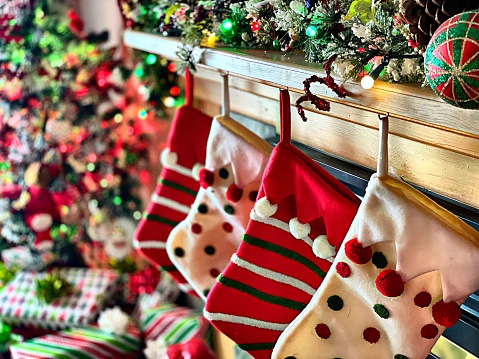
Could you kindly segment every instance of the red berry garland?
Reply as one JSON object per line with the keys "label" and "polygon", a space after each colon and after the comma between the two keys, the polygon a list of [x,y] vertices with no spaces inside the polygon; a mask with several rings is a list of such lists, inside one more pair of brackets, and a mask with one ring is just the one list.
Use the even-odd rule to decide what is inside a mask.
{"label": "red berry garland", "polygon": [[376,281],[376,286],[379,292],[385,296],[390,297],[396,297],[401,295],[404,291],[404,283],[400,275],[395,271],[391,269],[387,269],[378,274]]}

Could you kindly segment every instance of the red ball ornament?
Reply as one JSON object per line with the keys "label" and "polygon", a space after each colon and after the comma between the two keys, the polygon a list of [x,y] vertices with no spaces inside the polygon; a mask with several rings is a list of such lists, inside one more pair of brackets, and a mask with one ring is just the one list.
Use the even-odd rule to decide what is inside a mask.
{"label": "red ball ornament", "polygon": [[372,255],[372,251],[371,247],[364,248],[361,243],[359,243],[357,238],[354,238],[346,243],[345,248],[345,253],[348,258],[353,262],[357,264],[365,264],[371,260]]}
{"label": "red ball ornament", "polygon": [[458,107],[470,109],[479,109],[479,11],[469,11],[454,16],[445,21],[436,31],[430,41],[425,54],[425,71],[427,81],[436,94],[448,103]]}
{"label": "red ball ornament", "polygon": [[443,326],[447,328],[452,326],[458,322],[461,316],[461,311],[460,307],[457,303],[453,302],[445,303],[442,299],[434,304],[432,308],[432,314],[434,319],[438,324]]}
{"label": "red ball ornament", "polygon": [[251,29],[254,33],[255,32],[260,30],[260,26],[259,22],[255,22],[257,21],[251,23]]}
{"label": "red ball ornament", "polygon": [[376,279],[376,287],[381,294],[388,297],[396,297],[401,295],[404,291],[404,283],[400,275],[395,271],[391,269],[387,269],[379,273]]}

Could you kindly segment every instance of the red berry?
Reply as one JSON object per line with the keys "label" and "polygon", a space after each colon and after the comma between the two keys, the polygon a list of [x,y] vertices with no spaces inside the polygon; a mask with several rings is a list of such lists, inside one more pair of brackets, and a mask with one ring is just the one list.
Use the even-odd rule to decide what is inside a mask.
{"label": "red berry", "polygon": [[427,291],[423,291],[421,292],[415,296],[414,301],[415,305],[422,308],[428,307],[431,303],[432,298],[430,294]]}
{"label": "red berry", "polygon": [[460,307],[457,303],[453,302],[445,303],[442,299],[434,304],[432,308],[432,314],[434,319],[438,324],[447,328],[453,326],[460,319],[461,315],[461,311]]}
{"label": "red berry", "polygon": [[388,297],[396,297],[402,294],[404,290],[404,283],[400,275],[395,271],[391,269],[386,269],[379,273],[376,279],[376,287],[381,294]]}
{"label": "red berry", "polygon": [[370,261],[372,256],[372,251],[371,247],[363,248],[362,244],[358,242],[358,238],[354,238],[346,243],[345,248],[345,252],[347,257],[353,262],[357,264],[364,264]]}
{"label": "red berry", "polygon": [[330,329],[329,328],[326,324],[323,323],[319,324],[318,324],[315,329],[317,336],[323,339],[327,339],[330,337],[331,333]]}
{"label": "red berry", "polygon": [[336,266],[336,270],[339,275],[344,278],[346,278],[350,276],[351,274],[351,270],[347,263],[343,262],[338,262]]}
{"label": "red berry", "polygon": [[234,203],[238,202],[241,198],[243,194],[243,189],[240,188],[235,185],[237,184],[231,184],[228,188],[226,193],[226,197],[229,201]]}
{"label": "red berry", "polygon": [[432,339],[436,337],[438,333],[438,329],[435,325],[431,324],[427,324],[429,325],[425,325],[421,330],[421,336],[426,339]]}
{"label": "red berry", "polygon": [[214,172],[210,171],[205,168],[202,168],[199,172],[199,182],[201,187],[206,189],[207,187],[211,186],[214,182]]}
{"label": "red berry", "polygon": [[372,327],[368,327],[370,328],[366,328],[363,332],[363,338],[368,342],[372,344],[376,343],[379,341],[380,337],[380,332],[376,329]]}

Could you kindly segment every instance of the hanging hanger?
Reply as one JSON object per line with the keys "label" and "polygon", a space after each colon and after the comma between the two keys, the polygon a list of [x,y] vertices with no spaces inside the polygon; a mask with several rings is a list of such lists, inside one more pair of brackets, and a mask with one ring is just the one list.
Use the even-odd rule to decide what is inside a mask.
{"label": "hanging hanger", "polygon": [[228,73],[222,71],[221,76],[223,77],[222,94],[222,115],[216,116],[216,120],[232,132],[244,139],[244,140],[260,150],[261,150],[267,153],[271,152],[273,147],[261,138],[245,127],[230,117],[230,109],[229,88]]}
{"label": "hanging hanger", "polygon": [[379,121],[379,148],[377,168],[378,178],[383,180],[388,177],[388,143],[389,121],[389,112],[385,115],[378,115]]}

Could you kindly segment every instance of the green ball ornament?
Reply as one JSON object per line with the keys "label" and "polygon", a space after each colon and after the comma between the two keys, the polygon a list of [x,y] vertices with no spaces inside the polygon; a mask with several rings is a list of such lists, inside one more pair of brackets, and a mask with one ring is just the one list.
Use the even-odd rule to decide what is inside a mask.
{"label": "green ball ornament", "polygon": [[448,103],[458,107],[469,109],[479,109],[479,11],[470,11],[453,16],[442,24],[436,31],[430,41],[425,54],[425,68],[426,78],[430,86],[438,96]]}
{"label": "green ball ornament", "polygon": [[278,40],[274,39],[272,43],[273,49],[278,50],[282,49],[281,48],[281,44]]}

